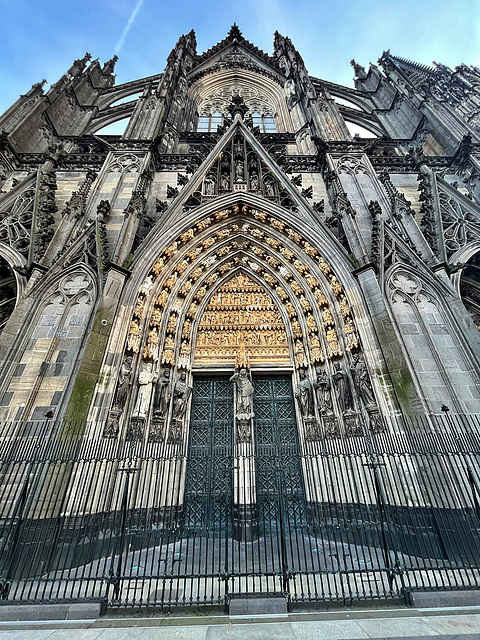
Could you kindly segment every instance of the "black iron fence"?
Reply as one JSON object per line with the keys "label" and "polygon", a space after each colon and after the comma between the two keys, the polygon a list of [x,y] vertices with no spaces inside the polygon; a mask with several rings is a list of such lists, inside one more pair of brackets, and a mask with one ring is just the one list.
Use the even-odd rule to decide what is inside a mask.
{"label": "black iron fence", "polygon": [[103,424],[76,425],[51,423],[4,424],[0,433],[0,598],[4,603],[102,600],[110,606],[157,606],[222,604],[238,594],[284,594],[293,602],[399,598],[414,590],[478,588],[480,584],[480,416],[418,416],[392,420],[384,433],[338,439],[324,439],[256,450],[229,443],[213,448],[207,459],[197,460],[187,444],[101,439]]}

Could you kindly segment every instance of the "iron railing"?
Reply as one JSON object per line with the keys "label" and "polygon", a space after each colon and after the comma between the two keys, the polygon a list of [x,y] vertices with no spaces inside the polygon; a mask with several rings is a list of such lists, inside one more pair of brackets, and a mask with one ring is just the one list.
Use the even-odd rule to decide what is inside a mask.
{"label": "iron railing", "polygon": [[101,438],[103,424],[75,425],[55,422],[2,424],[0,433],[0,596],[2,603],[100,600],[111,606],[156,606],[224,604],[239,594],[284,594],[291,602],[346,601],[407,597],[412,590],[479,588],[480,582],[480,416],[441,415],[391,418],[384,433],[303,442],[293,448],[246,455],[234,444],[209,458],[211,482],[208,490],[195,472],[188,445]]}

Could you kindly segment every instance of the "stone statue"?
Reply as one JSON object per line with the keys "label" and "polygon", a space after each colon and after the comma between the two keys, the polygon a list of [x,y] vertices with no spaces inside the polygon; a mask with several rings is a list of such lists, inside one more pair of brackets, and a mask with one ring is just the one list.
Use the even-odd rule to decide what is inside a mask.
{"label": "stone statue", "polygon": [[156,383],[153,406],[155,411],[159,415],[165,415],[168,409],[170,397],[170,370],[164,368],[163,375],[159,377]]}
{"label": "stone statue", "polygon": [[132,366],[133,357],[128,356],[122,364],[120,370],[120,372],[113,404],[114,408],[123,411],[127,398],[131,382]]}
{"label": "stone statue", "polygon": [[254,417],[253,406],[253,395],[254,389],[251,377],[245,368],[242,368],[239,372],[235,372],[230,381],[235,383],[236,387],[236,397],[237,401],[236,412],[237,410],[236,416],[237,420],[249,420]]}
{"label": "stone statue", "polygon": [[313,387],[304,370],[300,368],[299,373],[300,381],[296,389],[294,394],[298,401],[301,413],[303,418],[314,417],[315,414],[314,409],[314,402]]}
{"label": "stone statue", "polygon": [[153,363],[147,363],[141,371],[138,378],[139,390],[136,405],[134,410],[133,417],[142,418],[146,418],[150,405],[153,388],[153,384],[156,380],[156,375],[153,371]]}
{"label": "stone statue", "polygon": [[347,373],[340,368],[340,363],[336,362],[334,365],[334,373],[332,376],[333,386],[334,386],[338,402],[342,414],[346,414],[354,412],[353,405],[353,399],[350,382]]}
{"label": "stone statue", "polygon": [[174,387],[173,398],[173,409],[172,414],[174,419],[182,419],[184,416],[186,411],[187,405],[192,389],[188,385],[186,379],[186,373],[182,372]]}
{"label": "stone statue", "polygon": [[364,358],[359,356],[357,353],[353,357],[353,361],[350,368],[354,382],[360,397],[366,408],[376,408],[378,404],[376,404],[370,379]]}
{"label": "stone statue", "polygon": [[319,367],[316,368],[317,377],[314,386],[317,391],[320,413],[328,415],[333,415],[333,407],[331,389],[331,383],[325,370]]}

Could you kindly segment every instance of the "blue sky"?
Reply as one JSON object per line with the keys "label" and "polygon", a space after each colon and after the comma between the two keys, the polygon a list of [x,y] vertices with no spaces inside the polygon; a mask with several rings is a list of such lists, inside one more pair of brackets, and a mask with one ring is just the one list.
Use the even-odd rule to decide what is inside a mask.
{"label": "blue sky", "polygon": [[452,66],[462,63],[480,65],[480,0],[403,0],[399,2],[388,0],[291,0],[174,1],[156,0],[44,0],[0,0],[2,19],[2,36],[0,40],[0,114],[34,83],[46,78],[49,84],[56,82],[76,58],[81,58],[87,50],[103,63],[115,53],[119,55],[117,66],[117,84],[163,71],[166,58],[180,35],[195,28],[199,52],[209,48],[224,37],[235,20],[246,38],[268,53],[272,52],[274,30],[290,36],[303,57],[311,75],[352,86],[352,70],[349,63],[352,57],[365,66],[377,60],[387,47],[393,54],[427,64],[437,61]]}

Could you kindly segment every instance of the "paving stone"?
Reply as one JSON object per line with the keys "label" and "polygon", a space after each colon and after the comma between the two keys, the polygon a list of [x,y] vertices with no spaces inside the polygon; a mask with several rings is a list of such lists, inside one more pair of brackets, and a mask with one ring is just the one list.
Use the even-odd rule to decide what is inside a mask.
{"label": "paving stone", "polygon": [[319,621],[299,622],[291,623],[297,640],[321,640],[325,639],[338,640],[360,639],[369,637],[365,631],[360,627],[357,621],[351,620],[337,620],[333,621]]}
{"label": "paving stone", "polygon": [[426,618],[426,623],[435,631],[440,634],[457,634],[461,633],[466,634],[478,634],[480,638],[480,615],[451,615],[447,616],[441,615]]}
{"label": "paving stone", "polygon": [[235,624],[231,626],[225,626],[221,625],[208,627],[207,640],[299,640],[294,631],[293,624],[287,622],[283,623],[270,623],[244,624]]}
{"label": "paving stone", "polygon": [[359,620],[358,623],[362,630],[364,630],[368,638],[390,638],[435,636],[439,634],[422,619],[414,618],[385,618],[383,619]]}

